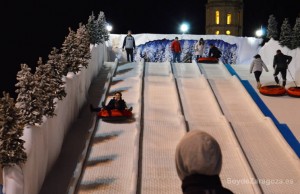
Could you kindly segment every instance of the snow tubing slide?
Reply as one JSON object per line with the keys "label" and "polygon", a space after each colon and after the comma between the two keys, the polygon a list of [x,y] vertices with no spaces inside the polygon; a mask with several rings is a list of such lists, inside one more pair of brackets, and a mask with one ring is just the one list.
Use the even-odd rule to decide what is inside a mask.
{"label": "snow tubing slide", "polygon": [[98,117],[103,119],[106,120],[112,120],[110,121],[117,120],[125,120],[132,117],[132,112],[128,110],[121,110],[115,109],[108,111],[110,110],[106,110],[104,109],[98,112]]}
{"label": "snow tubing slide", "polygon": [[201,57],[203,58],[199,58],[198,61],[200,63],[218,63],[219,59],[218,61],[218,58],[212,57]]}
{"label": "snow tubing slide", "polygon": [[287,89],[287,94],[290,96],[295,97],[299,97],[300,99],[300,87],[291,87]]}
{"label": "snow tubing slide", "polygon": [[277,85],[269,85],[265,86],[262,86],[259,90],[260,93],[267,96],[281,96],[286,94],[286,89],[284,87]]}

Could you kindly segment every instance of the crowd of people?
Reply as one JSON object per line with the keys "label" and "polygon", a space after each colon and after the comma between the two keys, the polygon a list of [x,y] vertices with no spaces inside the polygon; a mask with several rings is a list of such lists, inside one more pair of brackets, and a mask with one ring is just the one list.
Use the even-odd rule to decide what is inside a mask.
{"label": "crowd of people", "polygon": [[[132,31],[128,30],[127,34],[125,37],[123,41],[122,50],[126,51],[127,61],[128,62],[133,62],[134,60],[134,50],[136,49],[135,40],[133,36],[132,35]],[[172,62],[175,63],[185,62],[187,61],[191,62],[191,60],[181,60],[182,47],[178,37],[175,37],[173,41],[171,42],[170,49],[172,53]],[[204,57],[205,42],[203,38],[200,38],[194,46],[193,54],[190,52],[187,54],[190,59],[193,55],[197,62],[199,58]],[[221,52],[214,44],[210,44],[209,46],[210,46],[209,52],[207,57],[213,57],[218,59],[220,58],[222,53]],[[144,53],[140,55],[142,58],[146,58],[148,53]]]}

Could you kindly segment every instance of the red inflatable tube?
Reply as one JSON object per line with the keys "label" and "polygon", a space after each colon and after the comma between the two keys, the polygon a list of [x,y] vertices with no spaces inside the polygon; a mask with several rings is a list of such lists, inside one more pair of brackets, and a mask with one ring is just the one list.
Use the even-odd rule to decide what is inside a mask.
{"label": "red inflatable tube", "polygon": [[259,90],[260,93],[264,95],[271,96],[281,96],[286,94],[286,89],[284,87],[277,85],[269,85],[267,86],[262,86]]}
{"label": "red inflatable tube", "polygon": [[199,58],[198,61],[200,63],[218,63],[219,61],[217,58],[213,57],[201,57],[203,58]]}
{"label": "red inflatable tube", "polygon": [[115,120],[131,118],[132,116],[132,112],[128,110],[119,110],[115,109],[108,111],[110,110],[106,110],[104,109],[100,111],[99,111],[97,115],[98,115],[99,118],[102,118],[108,120]]}
{"label": "red inflatable tube", "polygon": [[291,87],[287,89],[287,93],[289,96],[296,97],[300,97],[300,87]]}

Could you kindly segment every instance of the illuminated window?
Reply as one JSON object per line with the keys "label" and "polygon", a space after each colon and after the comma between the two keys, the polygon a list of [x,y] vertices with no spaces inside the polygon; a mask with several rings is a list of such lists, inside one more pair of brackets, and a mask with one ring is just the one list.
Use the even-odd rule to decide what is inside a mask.
{"label": "illuminated window", "polygon": [[217,35],[219,35],[220,31],[218,30],[214,33]]}
{"label": "illuminated window", "polygon": [[229,12],[229,14],[227,14],[227,24],[230,25],[232,21],[232,16]]}
{"label": "illuminated window", "polygon": [[220,22],[220,15],[219,11],[216,11],[216,19],[215,17],[216,21],[216,24],[219,24]]}
{"label": "illuminated window", "polygon": [[231,33],[230,30],[227,30],[226,33],[228,35],[232,34]]}

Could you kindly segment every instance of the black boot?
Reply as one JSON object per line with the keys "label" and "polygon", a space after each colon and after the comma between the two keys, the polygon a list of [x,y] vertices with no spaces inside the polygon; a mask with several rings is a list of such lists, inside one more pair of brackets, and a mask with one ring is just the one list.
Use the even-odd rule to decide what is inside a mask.
{"label": "black boot", "polygon": [[275,80],[277,84],[279,84],[279,80],[277,76],[275,76]]}
{"label": "black boot", "polygon": [[284,88],[286,84],[286,80],[284,80],[282,84],[283,86]]}

